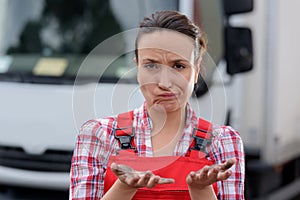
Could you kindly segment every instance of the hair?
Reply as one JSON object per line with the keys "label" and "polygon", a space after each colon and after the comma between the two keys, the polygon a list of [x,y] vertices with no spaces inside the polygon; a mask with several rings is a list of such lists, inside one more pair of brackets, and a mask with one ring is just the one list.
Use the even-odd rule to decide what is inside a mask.
{"label": "hair", "polygon": [[145,34],[155,32],[161,28],[176,31],[192,38],[195,42],[195,61],[206,51],[206,40],[204,37],[204,33],[201,32],[199,27],[193,23],[191,19],[190,19],[185,15],[181,13],[176,11],[171,11],[165,10],[163,11],[157,11],[152,14],[148,17],[146,17],[140,22],[139,27],[140,28],[136,39],[135,46],[135,56],[138,61],[138,42],[141,36]]}

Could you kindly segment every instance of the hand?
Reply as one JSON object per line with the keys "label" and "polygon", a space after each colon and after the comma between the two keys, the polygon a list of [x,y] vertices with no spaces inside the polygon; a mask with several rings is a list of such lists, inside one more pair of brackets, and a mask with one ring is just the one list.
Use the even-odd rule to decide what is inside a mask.
{"label": "hand", "polygon": [[236,162],[236,160],[234,159],[230,159],[224,163],[216,165],[203,167],[202,169],[196,172],[191,172],[187,175],[186,179],[187,185],[188,183],[189,188],[196,189],[203,189],[217,181],[220,181],[228,179],[231,175],[232,173],[230,169]]}
{"label": "hand", "polygon": [[113,172],[119,179],[122,182],[130,187],[134,188],[138,188],[145,187],[152,188],[157,184],[164,184],[175,183],[174,179],[168,178],[163,178],[159,176],[155,175],[150,171],[143,172],[137,171],[128,166],[120,164],[112,163],[111,168]]}

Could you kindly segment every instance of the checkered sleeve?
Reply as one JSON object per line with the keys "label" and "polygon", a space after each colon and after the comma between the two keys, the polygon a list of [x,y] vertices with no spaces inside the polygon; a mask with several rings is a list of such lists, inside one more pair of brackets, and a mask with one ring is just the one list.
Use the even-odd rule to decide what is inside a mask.
{"label": "checkered sleeve", "polygon": [[232,175],[226,180],[218,182],[218,186],[219,192],[218,199],[223,200],[244,200],[244,190],[245,168],[244,151],[243,144],[242,140],[238,132],[228,126],[223,126],[218,129],[219,135],[214,142],[215,146],[213,152],[214,159],[218,165],[219,164],[222,163],[231,158],[235,158],[237,162],[234,166],[231,167]]}
{"label": "checkered sleeve", "polygon": [[69,199],[76,200],[92,200],[99,199],[103,196],[105,171],[107,159],[108,156],[106,156],[109,150],[110,143],[109,134],[110,130],[108,125],[112,123],[108,118],[104,124],[99,121],[95,120],[91,120],[87,122],[82,126],[76,141],[75,147],[73,155],[72,160],[70,175],[70,192]]}

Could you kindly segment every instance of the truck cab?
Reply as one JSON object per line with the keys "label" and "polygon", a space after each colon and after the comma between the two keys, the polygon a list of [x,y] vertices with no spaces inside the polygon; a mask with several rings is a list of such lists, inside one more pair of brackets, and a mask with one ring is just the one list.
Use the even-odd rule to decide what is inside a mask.
{"label": "truck cab", "polygon": [[137,0],[90,0],[57,1],[49,0],[33,1],[3,0],[0,3],[0,121],[1,125],[0,138],[0,184],[61,190],[68,190],[70,163],[79,127],[87,120],[116,114],[130,110],[142,104],[144,100],[139,90],[136,79],[136,67],[133,60],[134,44],[138,22],[145,16],[157,10],[177,10],[188,15],[205,31],[208,41],[208,51],[203,61],[206,71],[201,75],[195,94],[189,101],[199,116],[218,124],[230,125],[239,131],[244,142],[246,157],[246,199],[289,199],[299,193],[299,159],[300,155],[299,118],[299,110],[300,94],[295,87],[299,82],[296,56],[299,31],[296,20],[299,2],[295,0],[285,3],[281,1],[223,0]]}

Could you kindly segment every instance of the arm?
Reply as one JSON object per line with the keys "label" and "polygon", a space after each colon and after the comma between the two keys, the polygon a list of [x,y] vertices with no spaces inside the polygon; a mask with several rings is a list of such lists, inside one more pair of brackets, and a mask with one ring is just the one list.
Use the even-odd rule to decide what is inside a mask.
{"label": "arm", "polygon": [[189,188],[189,192],[190,194],[191,200],[205,199],[206,200],[217,200],[217,198],[211,185],[205,188],[200,190],[198,189],[193,189]]}
{"label": "arm", "polygon": [[[98,127],[97,129],[97,125],[85,124],[85,126],[80,133],[77,140],[72,161],[71,174],[71,178],[70,199],[75,200],[91,200],[102,199],[117,200],[122,199],[127,200],[131,200],[137,190],[136,188],[130,187],[118,180],[114,184],[104,195],[104,186],[105,170],[103,164],[105,160],[104,155],[108,155],[105,146],[105,140],[100,139],[93,134],[86,132],[89,130],[98,130],[94,132],[101,132]],[[92,126],[92,128],[87,126]]]}
{"label": "arm", "polygon": [[77,138],[72,160],[70,177],[71,175],[70,189],[70,193],[69,198],[73,200],[85,200],[100,199],[103,194],[104,182],[104,168],[103,163],[105,152],[104,143],[96,136],[95,132],[102,129],[100,123],[92,120],[87,122],[82,126],[79,134]]}
{"label": "arm", "polygon": [[102,199],[131,199],[134,195],[139,187],[153,187],[157,184],[162,184],[173,183],[174,180],[163,178],[156,176],[151,172],[140,172],[130,169],[126,166],[114,164],[111,167],[116,176],[119,178],[108,191],[104,194],[104,186],[105,170],[110,153],[113,148],[111,143],[113,136],[110,129],[107,124],[102,124],[97,121],[89,121],[83,125],[77,139],[72,160],[71,170],[70,199],[75,200],[87,200]]}
{"label": "arm", "polygon": [[123,183],[118,179],[113,185],[106,193],[103,197],[102,200],[112,200],[129,199],[127,200],[132,199],[137,190],[137,188],[130,187],[127,185]]}
{"label": "arm", "polygon": [[204,199],[211,200],[216,200],[217,198],[213,189],[212,184],[215,182],[219,181],[223,181],[227,179],[232,175],[232,171],[229,169],[235,164],[236,160],[234,159],[230,159],[224,163],[215,165],[213,166],[206,166],[201,169],[198,171],[189,173],[186,180],[188,185],[189,189],[190,196],[192,200]]}
{"label": "arm", "polygon": [[187,183],[189,187],[190,196],[192,200],[196,200],[200,197],[205,199],[209,199],[213,200],[217,199],[212,188],[211,184],[218,181],[218,187],[219,193],[218,198],[221,200],[244,200],[244,155],[243,144],[241,139],[238,133],[230,127],[222,127],[219,131],[220,134],[216,137],[215,137],[209,150],[211,159],[215,160],[216,164],[212,167],[207,166],[196,172],[191,172],[187,177]]}
{"label": "arm", "polygon": [[244,200],[244,188],[245,170],[244,149],[242,140],[238,132],[230,127],[222,127],[220,130],[219,141],[215,143],[217,144],[212,146],[213,148],[213,156],[217,164],[222,163],[229,159],[234,158],[236,161],[235,165],[229,169],[232,171],[232,175],[227,179],[223,181],[218,182],[219,196],[219,200],[234,200],[232,199],[240,200]]}

